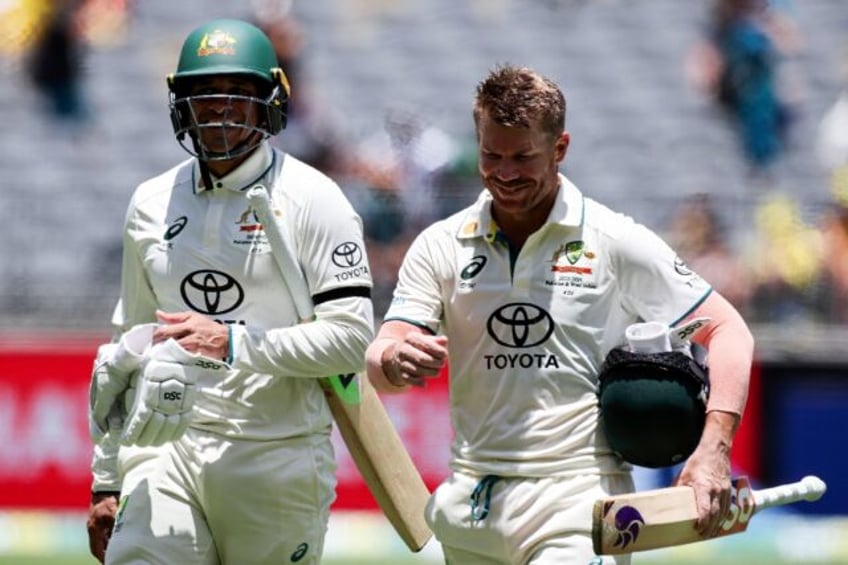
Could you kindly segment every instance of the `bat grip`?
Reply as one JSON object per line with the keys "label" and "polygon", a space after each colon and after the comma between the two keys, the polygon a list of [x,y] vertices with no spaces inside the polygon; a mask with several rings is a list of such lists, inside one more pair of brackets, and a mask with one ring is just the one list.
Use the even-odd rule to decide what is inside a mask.
{"label": "bat grip", "polygon": [[807,476],[800,481],[760,490],[754,492],[755,503],[758,508],[765,508],[797,502],[803,500],[812,501],[819,500],[826,490],[826,485],[820,478],[813,476]]}

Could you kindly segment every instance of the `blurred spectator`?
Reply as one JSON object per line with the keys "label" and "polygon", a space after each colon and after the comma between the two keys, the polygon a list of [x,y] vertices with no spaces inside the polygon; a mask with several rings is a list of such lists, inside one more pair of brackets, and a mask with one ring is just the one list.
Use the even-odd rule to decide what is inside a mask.
{"label": "blurred spectator", "polygon": [[838,175],[839,171],[848,166],[848,43],[843,48],[843,55],[839,72],[842,88],[838,96],[821,120],[818,127],[816,146],[817,154],[820,162],[829,175]]}
{"label": "blurred spectator", "polygon": [[128,33],[133,7],[130,0],[81,0],[75,16],[78,33],[90,48],[105,48],[121,45],[128,39]]}
{"label": "blurred spectator", "polygon": [[306,39],[302,26],[292,11],[292,0],[252,0],[253,23],[268,35],[275,49],[280,67],[284,69],[291,86],[291,98],[289,103],[286,129],[272,141],[277,146],[331,176],[337,175],[343,167],[339,154],[341,145],[337,132],[339,128],[333,120],[333,114],[321,104],[320,97],[313,89],[304,71],[303,52]]}
{"label": "blurred spectator", "polygon": [[372,259],[373,295],[376,316],[387,310],[401,261],[412,240],[426,224],[455,212],[472,201],[481,189],[476,171],[476,161],[469,159],[469,149],[476,151],[476,146],[466,148],[440,129],[426,123],[423,117],[413,110],[395,107],[386,112],[383,130],[355,144],[356,150],[346,161],[346,170],[339,179],[343,188],[362,217],[369,255]]}
{"label": "blurred spectator", "polygon": [[788,10],[772,10],[766,0],[715,0],[711,10],[710,20],[705,39],[695,47],[690,62],[694,80],[697,86],[707,92],[729,116],[739,133],[744,155],[756,173],[766,172],[785,149],[792,109],[783,96],[779,86],[779,66],[783,52],[796,48],[800,41],[797,31],[788,17]]}
{"label": "blurred spectator", "polygon": [[11,59],[16,59],[31,49],[33,44],[41,34],[52,11],[52,0],[7,0],[0,3],[0,46],[0,54]]}
{"label": "blurred spectator", "polygon": [[840,169],[848,166],[848,88],[845,88],[823,118],[819,126],[817,145],[817,151],[819,160],[829,174],[834,174]]}
{"label": "blurred spectator", "polygon": [[[831,323],[848,324],[848,86],[844,86],[836,100],[821,120],[817,134],[816,147],[819,160],[828,176],[832,198],[832,205],[823,217],[820,226],[823,239],[825,259],[822,269],[823,278],[820,299],[820,308],[824,320]],[[843,59],[842,78],[844,84],[848,84],[848,46]]]}
{"label": "blurred spectator", "polygon": [[395,107],[385,113],[383,130],[371,135],[358,144],[360,157],[374,167],[382,170],[383,174],[395,178],[407,221],[407,228],[416,232],[439,217],[441,212],[440,204],[435,197],[435,191],[442,174],[454,163],[459,153],[459,146],[447,133],[429,123],[415,109]]}
{"label": "blurred spectator", "polygon": [[357,207],[362,217],[366,237],[377,244],[386,245],[396,241],[407,231],[408,217],[400,194],[399,179],[393,171],[386,171],[367,162],[361,162],[352,170],[346,188],[353,189],[352,184],[357,185],[353,191],[358,194]]}
{"label": "blurred spectator", "polygon": [[439,170],[438,174],[433,180],[433,196],[437,210],[437,217],[447,217],[473,203],[483,189],[480,179],[477,164],[477,146],[475,137],[469,137],[465,139],[457,140],[452,158],[446,166]]}
{"label": "blurred spectator", "polygon": [[29,63],[29,76],[34,86],[45,98],[52,114],[71,123],[78,123],[87,118],[88,112],[87,103],[82,92],[82,62],[84,55],[84,50],[76,19],[77,11],[82,3],[76,0],[63,0],[55,2],[46,27],[34,44]]}
{"label": "blurred spectator", "polygon": [[415,234],[410,227],[409,215],[401,193],[402,177],[398,168],[386,168],[381,161],[375,161],[372,156],[357,154],[347,162],[345,174],[340,178],[340,184],[362,219],[366,246],[371,262],[373,289],[372,293],[375,315],[380,316],[387,310],[401,260]]}
{"label": "blurred spectator", "polygon": [[409,2],[398,2],[394,0],[346,0],[337,4],[338,26],[332,30],[340,39],[342,43],[352,46],[360,46],[371,45],[375,42],[387,19],[395,19],[409,14],[412,10],[415,3]]}
{"label": "blurred spectator", "polygon": [[754,287],[751,302],[751,321],[777,323],[788,321],[814,321],[818,317],[815,306],[822,262],[824,255],[824,241],[820,231],[804,222],[796,202],[788,196],[776,194],[757,207],[755,214],[755,240],[747,255],[747,261],[754,273]]}
{"label": "blurred spectator", "polygon": [[823,250],[822,279],[818,297],[818,307],[822,321],[837,324],[848,324],[848,166],[843,166],[833,175],[833,205],[823,218],[820,226],[823,240]]}
{"label": "blurred spectator", "polygon": [[727,232],[719,217],[715,203],[709,194],[699,193],[684,200],[676,211],[667,237],[669,242],[691,269],[712,283],[713,287],[732,303],[741,312],[747,315],[748,304],[751,297],[751,275],[736,250],[731,247],[726,238]]}
{"label": "blurred spectator", "polygon": [[401,261],[412,240],[427,223],[450,215],[472,202],[482,188],[476,169],[476,144],[460,144],[438,128],[424,125],[424,120],[412,110],[393,108],[385,115],[384,130],[356,144],[357,149],[345,162],[345,170],[340,177],[341,185],[362,217],[374,284],[373,298],[376,316],[387,310]]}

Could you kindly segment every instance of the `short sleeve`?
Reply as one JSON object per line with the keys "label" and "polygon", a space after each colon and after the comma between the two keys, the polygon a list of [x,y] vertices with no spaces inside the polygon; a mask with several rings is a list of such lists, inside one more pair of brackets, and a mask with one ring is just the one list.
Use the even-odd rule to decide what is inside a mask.
{"label": "short sleeve", "polygon": [[645,320],[661,321],[674,325],[696,308],[711,292],[711,285],[691,270],[667,243],[643,225],[633,223],[632,228],[614,241],[612,261],[625,309]]}
{"label": "short sleeve", "polygon": [[437,252],[432,231],[425,231],[416,238],[408,249],[399,271],[398,280],[391,303],[384,319],[404,320],[437,333],[441,324],[443,308],[443,295],[442,291],[447,274],[445,268],[447,262],[443,252],[441,258]]}

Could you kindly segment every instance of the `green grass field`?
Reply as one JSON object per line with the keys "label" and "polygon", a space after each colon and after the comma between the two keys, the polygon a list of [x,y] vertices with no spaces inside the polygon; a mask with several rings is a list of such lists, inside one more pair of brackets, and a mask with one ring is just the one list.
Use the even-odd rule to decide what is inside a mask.
{"label": "green grass field", "polygon": [[[815,518],[772,512],[757,517],[745,533],[699,543],[636,554],[632,558],[633,565],[764,565],[845,565],[848,561],[848,516]],[[52,516],[20,514],[12,517],[0,515],[0,565],[98,565],[87,552],[83,515]],[[442,563],[440,546],[432,541],[418,554],[410,554],[382,518],[375,514],[340,514],[331,519],[323,565],[437,565]]]}
{"label": "green grass field", "polygon": [[[0,557],[0,565],[96,565],[95,559],[85,555],[45,555],[36,557],[28,555],[9,555]],[[419,558],[400,559],[393,557],[388,559],[376,561],[372,558],[364,559],[329,559],[324,561],[322,565],[412,565],[424,563],[437,563],[429,560],[423,561]],[[795,560],[775,560],[771,557],[760,560],[755,556],[746,555],[737,559],[730,555],[721,557],[720,564],[725,565],[796,565],[802,562]],[[679,561],[658,561],[646,555],[633,557],[633,565],[649,565],[665,563],[673,563],[677,565],[713,565],[717,562],[714,557],[704,559]],[[844,565],[844,559],[829,561],[813,561],[817,565]]]}
{"label": "green grass field", "polygon": [[[0,565],[97,565],[97,562],[89,556],[83,555],[46,555],[42,556],[20,555],[10,555],[6,556],[0,556]],[[335,560],[324,560],[323,565],[411,565],[423,563],[420,559],[400,560],[393,558],[377,561],[372,558],[362,560],[352,559]],[[431,563],[429,560],[424,562]]]}

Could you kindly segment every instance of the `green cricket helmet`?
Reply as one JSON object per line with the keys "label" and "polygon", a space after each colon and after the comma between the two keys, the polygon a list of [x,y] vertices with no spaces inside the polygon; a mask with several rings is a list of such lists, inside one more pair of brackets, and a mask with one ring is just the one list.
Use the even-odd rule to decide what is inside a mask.
{"label": "green cricket helmet", "polygon": [[[611,448],[626,461],[639,466],[654,468],[666,467],[682,462],[693,452],[700,440],[705,422],[706,403],[709,395],[709,380],[708,367],[696,358],[705,359],[701,351],[692,356],[680,351],[649,353],[637,353],[624,348],[615,348],[609,352],[601,369],[599,379],[599,404],[603,426]],[[691,344],[692,349],[701,347],[696,344]]]}
{"label": "green cricket helmet", "polygon": [[[176,137],[185,150],[204,161],[231,159],[250,151],[266,139],[280,132],[285,127],[290,89],[286,75],[279,65],[276,53],[270,39],[258,28],[246,22],[232,19],[219,19],[203,24],[188,35],[182,47],[176,71],[167,77],[170,113]],[[239,77],[249,81],[258,87],[258,96],[246,96],[205,91],[192,95],[192,85],[199,79],[217,76]],[[203,130],[239,128],[256,134],[232,147],[210,149],[203,144],[201,134]],[[220,108],[214,120],[198,120],[199,109],[212,104]],[[239,104],[243,107],[248,106],[256,111],[248,112],[233,110]],[[186,144],[186,134],[191,141],[191,148]],[[250,113],[257,115],[252,120],[246,116]]]}

